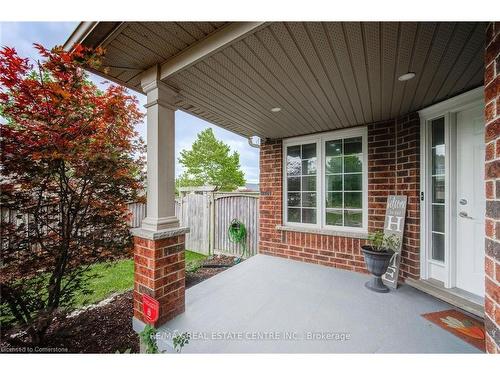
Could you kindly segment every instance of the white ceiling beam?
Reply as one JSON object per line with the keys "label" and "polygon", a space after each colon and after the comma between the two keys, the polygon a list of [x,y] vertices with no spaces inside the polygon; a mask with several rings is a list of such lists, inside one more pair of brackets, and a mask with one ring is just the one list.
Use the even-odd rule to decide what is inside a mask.
{"label": "white ceiling beam", "polygon": [[248,34],[254,32],[265,24],[265,22],[234,22],[215,32],[184,50],[172,58],[161,65],[161,70],[160,79],[165,79],[174,74],[192,65],[242,38]]}

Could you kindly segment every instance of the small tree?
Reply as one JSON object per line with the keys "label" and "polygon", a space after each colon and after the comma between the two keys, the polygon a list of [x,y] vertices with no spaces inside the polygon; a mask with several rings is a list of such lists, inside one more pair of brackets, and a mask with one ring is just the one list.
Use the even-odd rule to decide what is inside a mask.
{"label": "small tree", "polygon": [[196,186],[211,185],[215,186],[216,190],[231,191],[245,184],[244,172],[240,169],[239,153],[235,151],[230,155],[230,147],[223,142],[216,139],[211,128],[209,128],[197,134],[197,139],[193,144],[191,150],[181,150],[179,161],[186,169],[177,181],[177,187]]}
{"label": "small tree", "polygon": [[136,98],[128,95],[123,87],[111,86],[102,92],[88,78],[83,66],[97,68],[101,62],[103,50],[92,50],[77,46],[72,53],[57,47],[50,51],[39,45],[35,45],[44,61],[32,64],[26,59],[19,57],[13,48],[0,49],[0,114],[4,119],[1,124],[1,196],[2,212],[18,212],[16,220],[2,220],[1,231],[2,238],[0,288],[2,317],[9,316],[26,328],[33,344],[40,343],[54,316],[64,307],[71,306],[76,292],[86,292],[85,270],[89,265],[107,257],[114,252],[127,250],[130,240],[127,204],[142,186],[142,144],[133,128],[143,119]]}

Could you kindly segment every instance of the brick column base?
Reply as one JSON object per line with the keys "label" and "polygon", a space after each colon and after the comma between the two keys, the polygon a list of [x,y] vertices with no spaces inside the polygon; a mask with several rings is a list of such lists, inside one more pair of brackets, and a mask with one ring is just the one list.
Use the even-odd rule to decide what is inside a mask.
{"label": "brick column base", "polygon": [[185,311],[185,233],[189,232],[187,228],[176,228],[158,232],[153,232],[140,229],[133,230],[134,240],[134,317],[142,322],[148,323],[143,314],[142,300],[144,293],[159,301],[159,318],[153,326],[157,327],[172,319]]}

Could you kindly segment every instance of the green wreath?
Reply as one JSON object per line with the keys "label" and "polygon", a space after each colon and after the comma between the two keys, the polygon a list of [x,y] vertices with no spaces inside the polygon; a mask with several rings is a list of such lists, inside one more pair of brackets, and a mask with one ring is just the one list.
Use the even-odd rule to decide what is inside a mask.
{"label": "green wreath", "polygon": [[245,256],[247,250],[246,247],[247,230],[242,222],[236,219],[233,219],[229,227],[228,232],[229,240],[234,243],[241,245],[243,250],[241,256],[234,261],[237,263]]}

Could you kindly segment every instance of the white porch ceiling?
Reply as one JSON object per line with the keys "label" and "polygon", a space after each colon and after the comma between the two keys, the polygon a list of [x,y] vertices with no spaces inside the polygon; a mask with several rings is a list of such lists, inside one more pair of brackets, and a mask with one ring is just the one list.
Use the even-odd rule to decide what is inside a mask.
{"label": "white porch ceiling", "polygon": [[[181,99],[178,105],[180,109],[244,136],[256,135],[267,138],[287,137],[390,119],[425,107],[481,85],[483,81],[483,51],[486,23],[464,22],[421,23],[409,22],[336,22],[318,23],[272,22],[255,28],[204,57],[165,78],[165,82],[179,92]],[[152,65],[165,63],[232,25],[222,22],[137,22],[111,23],[95,23],[89,32],[78,39],[84,44],[106,47],[106,64],[109,68],[106,77],[140,92],[140,74]],[[396,78],[407,72],[416,72],[416,78],[402,83]],[[269,110],[275,106],[283,109],[275,114]]]}

